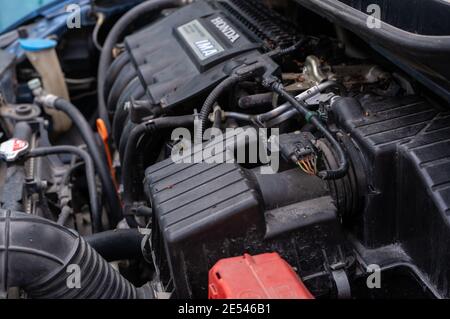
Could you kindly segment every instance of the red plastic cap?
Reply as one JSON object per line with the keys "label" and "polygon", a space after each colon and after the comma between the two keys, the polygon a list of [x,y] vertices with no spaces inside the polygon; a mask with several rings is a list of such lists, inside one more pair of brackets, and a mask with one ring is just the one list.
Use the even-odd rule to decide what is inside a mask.
{"label": "red plastic cap", "polygon": [[262,255],[252,256],[245,254],[244,256],[225,259],[220,260],[209,272],[209,299],[315,299],[294,271],[291,266],[276,253],[267,253]]}

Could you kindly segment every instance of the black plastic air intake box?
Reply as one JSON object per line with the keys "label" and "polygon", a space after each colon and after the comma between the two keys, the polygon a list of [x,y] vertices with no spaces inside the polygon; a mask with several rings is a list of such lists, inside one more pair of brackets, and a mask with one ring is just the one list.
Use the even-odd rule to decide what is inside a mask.
{"label": "black plastic air intake box", "polygon": [[[398,146],[414,139],[417,134],[424,130],[439,112],[424,100],[416,96],[393,98],[368,95],[359,99],[359,103],[352,103],[352,98],[346,98],[336,101],[333,108],[338,118],[339,125],[351,138],[362,158],[352,160],[353,165],[360,166],[359,171],[364,171],[364,182],[360,178],[359,183],[365,182],[362,188],[365,205],[363,214],[358,213],[358,224],[355,228],[355,232],[359,235],[364,244],[370,247],[377,247],[391,243],[395,239],[397,219],[396,212],[402,204],[403,199],[398,196],[398,181],[396,177],[398,170]],[[364,228],[363,224],[372,226]]]}
{"label": "black plastic air intake box", "polygon": [[[366,247],[377,248],[395,243],[399,243],[409,257],[411,262],[435,288],[438,295],[450,297],[450,289],[446,282],[450,272],[449,262],[450,254],[450,154],[450,113],[443,113],[427,100],[416,96],[411,96],[396,98],[367,95],[359,99],[359,103],[351,103],[348,98],[339,100],[334,107],[338,122],[361,155],[357,164],[362,166],[366,172],[364,180],[360,179],[360,189],[364,194],[364,203],[361,210],[349,221],[347,227],[353,227],[359,239]],[[357,161],[352,157],[353,166]]]}
{"label": "black plastic air intake box", "polygon": [[[276,251],[297,268],[300,276],[314,276],[317,272],[325,271],[329,268],[327,263],[338,263],[349,253],[337,219],[336,209],[330,197],[324,196],[265,211],[263,207],[263,201],[255,183],[247,171],[236,164],[229,163],[219,164],[175,164],[170,159],[152,166],[147,170],[145,183],[154,214],[152,222],[152,242],[163,285],[170,286],[169,291],[175,288],[176,298],[207,298],[208,271],[219,259],[238,256],[244,253],[257,254]],[[308,286],[316,296],[329,293],[333,284],[326,279],[308,282]]]}
{"label": "black plastic air intake box", "polygon": [[446,278],[450,277],[450,269],[448,261],[450,260],[450,136],[450,113],[440,113],[411,141],[399,146],[398,181],[399,185],[398,194],[401,204],[398,214],[399,225],[398,236],[403,243],[405,249],[414,260],[419,269],[428,275],[432,284],[436,287],[441,296],[450,297],[450,290]]}
{"label": "black plastic air intake box", "polygon": [[[332,200],[323,189],[323,184],[317,185],[317,179],[302,175],[300,170],[287,171],[273,175],[261,175],[259,170],[245,169],[233,161],[232,145],[239,147],[250,142],[243,131],[241,134],[227,136],[222,145],[227,145],[223,153],[215,152],[214,159],[224,156],[221,162],[216,164],[208,154],[205,162],[179,163],[168,159],[147,169],[145,183],[146,192],[153,208],[152,229],[152,241],[164,286],[174,284],[177,298],[206,298],[208,271],[221,258],[238,256],[244,253],[256,254],[276,251],[291,264],[296,266],[301,275],[309,276],[324,268],[327,260],[335,262],[342,258],[344,249],[343,244],[344,240],[337,219],[336,208]],[[327,294],[332,286],[325,280],[309,285],[315,295]],[[207,148],[211,145],[220,146],[221,139],[211,141]],[[194,155],[186,154],[184,158],[195,159],[195,150]],[[273,185],[279,189],[270,191]]]}
{"label": "black plastic air intake box", "polygon": [[237,238],[257,229],[264,232],[263,219],[263,213],[260,206],[262,201],[240,167],[236,164],[177,164],[168,159],[151,167],[146,171],[146,183],[154,214],[153,225],[154,235],[161,239],[158,240],[163,247],[158,255],[165,256],[170,267],[170,272],[173,277],[178,296],[191,296],[190,286],[198,273],[202,273],[206,281],[208,268],[209,262],[195,253],[196,249],[206,244],[221,245],[224,238]]}
{"label": "black plastic air intake box", "polygon": [[167,111],[176,106],[200,95],[216,85],[241,64],[262,61],[274,72],[279,68],[271,59],[264,56],[264,52],[279,46],[283,47],[295,42],[295,29],[287,26],[287,22],[280,16],[264,7],[260,0],[245,1],[245,5],[238,1],[207,1],[201,0],[177,10],[168,16],[135,34],[126,38],[126,47],[132,63],[144,88],[152,104],[161,106]]}

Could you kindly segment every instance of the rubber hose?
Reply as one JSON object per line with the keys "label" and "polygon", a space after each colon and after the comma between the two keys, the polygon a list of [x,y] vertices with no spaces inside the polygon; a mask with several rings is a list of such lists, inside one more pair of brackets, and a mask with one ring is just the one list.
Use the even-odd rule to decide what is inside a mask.
{"label": "rubber hose", "polygon": [[331,144],[336,151],[339,165],[338,169],[319,172],[318,176],[325,180],[334,180],[339,179],[345,176],[349,168],[349,163],[346,155],[341,145],[327,128],[323,124],[317,116],[313,116],[310,121],[325,137]]}
{"label": "rubber hose", "polygon": [[301,48],[309,39],[305,38],[300,39],[298,42],[291,46],[283,49],[277,49],[273,51],[268,53],[268,54],[272,59],[276,59],[293,53]]}
{"label": "rubber hose", "polygon": [[108,96],[115,81],[122,70],[130,61],[130,58],[128,53],[127,52],[123,52],[122,54],[118,56],[110,66],[107,71],[107,77],[106,77],[104,86],[105,94],[104,99],[106,100]]}
{"label": "rubber hose", "polygon": [[196,130],[195,135],[195,141],[203,141],[203,134],[206,128],[208,122],[209,114],[211,113],[214,106],[221,94],[228,89],[240,81],[242,79],[236,75],[231,75],[214,88],[205,101],[201,109],[199,116],[199,125]]}
{"label": "rubber hose", "polygon": [[74,146],[54,146],[52,147],[44,147],[32,149],[27,155],[29,157],[39,157],[52,155],[59,154],[70,153],[76,155],[82,159],[85,163],[86,181],[87,183],[90,201],[93,232],[98,232],[102,230],[102,215],[101,210],[99,206],[99,201],[97,197],[97,193],[95,177],[95,172],[94,165],[92,159],[87,152],[81,149]]}
{"label": "rubber hose", "polygon": [[87,243],[92,247],[105,259],[109,262],[121,260],[127,260],[138,259],[142,257],[141,245],[144,235],[140,233],[138,229],[122,229],[118,230],[111,230],[91,235],[84,237]]}
{"label": "rubber hose", "polygon": [[[137,125],[131,132],[128,139],[123,160],[122,176],[123,186],[123,196],[125,216],[132,216],[132,210],[135,199],[133,196],[134,192],[133,182],[137,179],[135,172],[136,167],[137,149],[139,142],[144,135],[150,133],[164,129],[170,128],[185,127],[193,124],[194,116],[192,115],[186,115],[188,116],[183,116],[160,118]],[[130,227],[136,227],[135,221],[131,221],[131,217],[126,220],[131,223]]]}
{"label": "rubber hose", "polygon": [[125,152],[122,167],[123,196],[124,206],[124,211],[125,217],[129,227],[134,228],[138,226],[136,221],[132,215],[132,209],[134,201],[134,184],[133,184],[135,176],[134,169],[136,161],[137,151],[137,147],[139,140],[143,135],[152,130],[152,124],[146,123],[142,123],[142,124],[135,126],[131,131],[127,139],[127,143],[125,147]]}
{"label": "rubber hose", "polygon": [[114,110],[121,95],[127,87],[130,82],[135,78],[137,78],[137,72],[133,65],[129,64],[121,71],[119,75],[116,79],[114,84],[109,94],[107,101],[107,106],[109,113],[114,113]]}
{"label": "rubber hose", "polygon": [[126,149],[129,139],[130,135],[132,131],[137,125],[130,120],[130,116],[131,115],[127,114],[126,124],[122,132],[119,143],[118,148],[119,155],[122,160],[125,156]]}
{"label": "rubber hose", "polygon": [[121,136],[126,122],[128,117],[129,111],[125,107],[125,103],[132,99],[139,100],[144,97],[145,91],[139,79],[137,78],[130,82],[128,86],[124,91],[119,100],[117,104],[114,116],[113,123],[112,131],[114,140],[116,146],[120,145]]}
{"label": "rubber hose", "polygon": [[64,206],[61,210],[61,211],[56,222],[58,225],[65,226],[66,223],[69,218],[72,214],[73,212],[72,208],[68,206]]}
{"label": "rubber hose", "polygon": [[260,93],[262,94],[257,94],[241,97],[238,102],[239,107],[243,109],[250,109],[271,106],[273,102],[273,97],[274,97],[273,93]]}
{"label": "rubber hose", "polygon": [[257,183],[263,199],[266,210],[277,208],[304,201],[328,195],[325,182],[315,176],[307,175],[298,168],[286,171],[276,174],[261,174],[259,167],[250,171]]}
{"label": "rubber hose", "polygon": [[203,141],[203,134],[206,128],[209,116],[215,104],[223,92],[230,88],[239,82],[243,81],[249,78],[253,78],[262,75],[266,70],[266,65],[263,63],[256,63],[249,65],[243,65],[236,68],[230,76],[225,79],[213,89],[205,101],[200,112],[199,117],[199,124],[195,131],[195,141]]}
{"label": "rubber hose", "polygon": [[219,109],[215,110],[213,114],[214,116],[213,124],[213,128],[220,129],[222,121],[222,111],[219,107]]}
{"label": "rubber hose", "polygon": [[23,140],[28,142],[29,143],[31,139],[32,134],[32,130],[30,124],[27,122],[18,122],[14,127],[13,134],[12,136],[17,139]]}
{"label": "rubber hose", "polygon": [[57,109],[62,111],[68,115],[78,129],[81,136],[87,147],[95,165],[96,170],[100,177],[105,194],[107,198],[106,204],[108,205],[109,221],[113,228],[123,217],[121,203],[118,195],[116,191],[112,177],[110,173],[108,165],[98,145],[94,134],[90,126],[81,112],[71,103],[61,98],[57,98],[52,105]]}
{"label": "rubber hose", "polygon": [[303,116],[304,116],[307,121],[315,126],[325,137],[331,144],[337,153],[339,165],[338,169],[332,170],[328,170],[319,172],[318,175],[321,178],[325,180],[333,180],[341,178],[345,176],[347,172],[349,167],[349,163],[346,155],[341,145],[335,138],[328,129],[320,120],[316,113],[312,112],[305,106],[303,101],[299,101],[294,97],[284,90],[283,86],[278,82],[274,82],[269,85],[270,88],[285,99]]}
{"label": "rubber hose", "polygon": [[0,249],[0,259],[2,266],[0,270],[0,288],[5,294],[10,287],[17,287],[23,289],[31,299],[126,299],[151,298],[151,293],[148,288],[136,288],[111,266],[76,232],[45,219],[22,213],[0,210],[0,246],[4,248]]}
{"label": "rubber hose", "polygon": [[123,35],[127,28],[133,23],[143,17],[151,13],[180,5],[181,1],[175,0],[150,0],[138,5],[123,15],[112,28],[105,41],[99,62],[97,88],[99,117],[106,123],[108,131],[111,132],[111,123],[110,123],[104,95],[105,82],[106,78],[106,73],[112,60],[112,51],[115,46]]}

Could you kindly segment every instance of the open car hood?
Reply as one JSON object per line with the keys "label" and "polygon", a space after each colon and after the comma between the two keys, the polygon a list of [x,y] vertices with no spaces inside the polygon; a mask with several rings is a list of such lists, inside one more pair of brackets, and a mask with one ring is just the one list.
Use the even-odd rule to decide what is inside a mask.
{"label": "open car hood", "polygon": [[[339,25],[355,33],[390,60],[445,99],[450,103],[450,64],[448,60],[450,53],[450,2],[442,0],[430,0],[424,1],[402,0],[368,1],[364,0],[295,0],[301,5]],[[377,27],[369,26],[375,16],[370,6],[377,2],[379,10],[379,18]]]}

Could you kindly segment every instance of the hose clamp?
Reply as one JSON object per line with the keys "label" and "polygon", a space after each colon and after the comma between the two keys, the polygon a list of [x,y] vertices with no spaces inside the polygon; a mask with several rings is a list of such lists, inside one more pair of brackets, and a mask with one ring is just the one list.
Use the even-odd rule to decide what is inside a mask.
{"label": "hose clamp", "polygon": [[41,105],[45,107],[54,108],[55,106],[56,101],[60,98],[56,96],[51,94],[45,94],[47,95],[43,95],[36,97],[36,102]]}
{"label": "hose clamp", "polygon": [[306,121],[309,123],[311,123],[311,119],[314,117],[317,117],[318,115],[318,113],[316,112],[309,111],[305,116]]}

